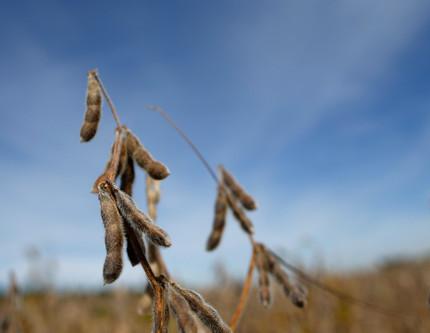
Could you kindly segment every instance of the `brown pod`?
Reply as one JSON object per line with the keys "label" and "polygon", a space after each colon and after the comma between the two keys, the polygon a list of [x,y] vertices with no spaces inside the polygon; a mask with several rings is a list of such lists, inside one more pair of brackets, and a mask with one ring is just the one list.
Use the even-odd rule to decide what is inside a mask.
{"label": "brown pod", "polygon": [[258,207],[255,201],[243,188],[225,168],[221,166],[220,169],[221,169],[223,181],[226,186],[230,189],[233,194],[241,203],[244,208],[248,210],[254,210]]}
{"label": "brown pod", "polygon": [[110,190],[110,189],[106,182],[99,185],[98,197],[100,202],[101,211],[101,215],[105,230],[105,245],[107,254],[104,265],[103,272],[104,281],[106,284],[114,282],[120,275],[123,267],[122,253],[123,243],[123,235],[122,220],[119,212]]}
{"label": "brown pod", "polygon": [[133,157],[137,164],[149,174],[152,178],[157,180],[161,180],[167,177],[170,173],[168,169],[165,165],[158,161],[154,159],[150,153],[143,145],[137,137],[128,129],[127,146],[129,152]]}
{"label": "brown pod", "polygon": [[268,265],[266,255],[264,248],[262,244],[255,244],[256,258],[256,264],[259,275],[258,284],[259,282],[259,291],[260,301],[264,307],[269,307],[271,303],[270,284],[269,276],[268,271]]}
{"label": "brown pod", "polygon": [[124,192],[131,196],[132,196],[133,190],[133,186],[135,178],[135,174],[133,158],[129,157],[128,156],[124,170],[121,175],[120,182],[120,189]]}
{"label": "brown pod", "polygon": [[[140,263],[143,258],[145,254],[145,245],[142,237],[140,232],[136,233],[131,226],[127,222],[124,225],[125,236],[127,245],[126,248],[127,255],[132,266],[135,266]],[[121,180],[120,185],[121,190],[131,196],[132,194],[134,179],[135,179],[134,164],[133,160],[129,157],[127,161],[127,164],[125,169],[121,176]]]}
{"label": "brown pod", "polygon": [[294,305],[300,308],[304,307],[306,303],[306,291],[300,288],[296,287],[290,283],[288,275],[282,268],[277,260],[269,251],[265,250],[268,264],[268,268],[270,273],[277,281],[282,287],[285,295],[287,296]]}
{"label": "brown pod", "polygon": [[153,221],[155,221],[157,217],[157,204],[159,203],[160,197],[160,182],[147,175],[146,180],[146,193],[147,199],[148,213],[150,217]]}
{"label": "brown pod", "polygon": [[226,191],[225,190],[228,205],[232,210],[234,216],[241,226],[244,231],[251,235],[254,233],[254,229],[251,220],[247,217],[245,213],[242,209],[237,203],[236,199],[230,194]]}
{"label": "brown pod", "polygon": [[153,160],[148,166],[147,171],[150,176],[154,179],[157,180],[162,180],[169,176],[170,175],[170,171],[168,169],[164,164],[159,161]]}
{"label": "brown pod", "polygon": [[170,239],[167,233],[162,229],[153,223],[151,219],[137,208],[133,200],[130,196],[119,189],[114,183],[110,183],[116,201],[121,215],[127,223],[128,223],[136,230],[144,233],[152,243],[160,246],[169,247],[171,243]]}
{"label": "brown pod", "polygon": [[84,116],[84,121],[80,132],[81,142],[88,142],[95,136],[101,116],[101,90],[96,78],[95,77],[96,73],[93,71],[88,72],[87,98],[86,99],[87,109]]}
{"label": "brown pod", "polygon": [[227,200],[225,190],[221,185],[218,188],[216,201],[215,204],[215,215],[212,230],[210,235],[207,241],[207,245],[206,247],[207,251],[211,251],[215,249],[219,244],[222,237],[226,221],[227,207]]}
{"label": "brown pod", "polygon": [[211,332],[218,333],[230,333],[232,332],[229,326],[223,321],[221,317],[216,310],[205,301],[201,295],[194,291],[186,289],[181,288],[178,284],[171,282],[171,286],[186,300],[190,308],[197,316],[205,326],[209,328]]}
{"label": "brown pod", "polygon": [[198,333],[198,323],[187,302],[175,289],[170,287],[167,291],[168,291],[168,299],[170,308],[172,311],[178,327],[179,333]]}

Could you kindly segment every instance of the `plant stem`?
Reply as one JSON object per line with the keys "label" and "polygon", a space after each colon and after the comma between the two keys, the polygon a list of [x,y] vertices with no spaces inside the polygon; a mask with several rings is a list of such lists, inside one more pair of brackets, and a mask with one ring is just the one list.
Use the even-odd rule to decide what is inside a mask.
{"label": "plant stem", "polygon": [[98,83],[101,89],[103,96],[104,94],[105,99],[107,102],[112,113],[114,119],[118,127],[122,126],[121,125],[121,124],[118,114],[114,105],[98,74],[97,71],[98,70],[94,70],[90,71],[94,76]]}
{"label": "plant stem", "polygon": [[244,310],[248,300],[250,291],[251,290],[253,274],[255,266],[255,249],[253,248],[248,270],[246,278],[243,284],[242,290],[238,304],[234,312],[230,322],[230,327],[233,332],[235,331],[239,323]]}

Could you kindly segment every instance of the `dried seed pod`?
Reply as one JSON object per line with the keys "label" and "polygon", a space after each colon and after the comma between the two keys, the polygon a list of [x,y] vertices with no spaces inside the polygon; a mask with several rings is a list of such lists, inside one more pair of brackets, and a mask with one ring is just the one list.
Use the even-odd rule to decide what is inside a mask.
{"label": "dried seed pod", "polygon": [[167,247],[171,246],[171,242],[167,233],[162,229],[153,223],[151,219],[137,208],[133,200],[130,196],[119,189],[114,183],[110,183],[112,190],[114,196],[118,206],[120,212],[125,221],[131,225],[135,230],[142,232],[147,236],[150,241],[157,245]]}
{"label": "dried seed pod", "polygon": [[198,333],[198,323],[187,302],[174,288],[169,287],[167,291],[168,293],[168,300],[170,308],[172,311],[178,326],[179,333]]}
{"label": "dried seed pod", "polygon": [[222,177],[224,184],[231,190],[233,194],[241,203],[244,208],[248,210],[254,210],[258,207],[255,201],[243,188],[225,168],[221,166],[220,169],[221,169]]}
{"label": "dried seed pod", "polygon": [[103,271],[104,280],[106,284],[114,282],[120,275],[123,267],[122,253],[123,243],[123,237],[122,220],[119,212],[108,185],[105,181],[99,185],[98,197],[100,202],[101,211],[101,215],[105,229],[105,245],[107,254],[105,260]]}
{"label": "dried seed pod", "polygon": [[148,175],[147,174],[146,181],[146,191],[147,199],[148,213],[150,217],[153,221],[155,221],[157,217],[157,209],[156,207],[159,202],[160,198],[160,196],[159,181],[155,180]]}
{"label": "dried seed pod", "polygon": [[264,248],[262,244],[257,243],[255,244],[256,258],[256,265],[258,270],[259,276],[259,289],[260,301],[264,307],[269,307],[271,303],[270,284],[269,276],[268,271],[268,265],[266,255]]}
{"label": "dried seed pod", "polygon": [[97,74],[93,71],[88,72],[87,100],[86,98],[87,108],[84,117],[84,121],[80,132],[81,142],[88,142],[95,136],[101,116],[101,90],[99,85],[95,76]]}
{"label": "dried seed pod", "polygon": [[277,281],[281,285],[283,289],[285,294],[296,307],[303,308],[306,303],[306,292],[305,290],[295,286],[290,283],[287,273],[283,270],[278,261],[274,258],[272,254],[264,248],[268,264],[268,269],[270,273]]}
{"label": "dried seed pod", "polygon": [[133,186],[135,178],[134,162],[132,158],[128,156],[124,170],[121,175],[120,184],[120,189],[124,192],[131,196],[132,196],[133,190]]}
{"label": "dried seed pod", "polygon": [[197,292],[180,287],[178,284],[171,282],[171,286],[186,300],[190,308],[197,316],[205,326],[209,328],[211,332],[218,333],[232,332],[226,323],[222,319],[216,310],[205,301]]}
{"label": "dried seed pod", "polygon": [[241,226],[244,231],[251,235],[254,233],[254,229],[251,220],[247,217],[245,213],[242,209],[237,203],[236,199],[226,191],[225,190],[228,205],[232,210],[234,216]]}
{"label": "dried seed pod", "polygon": [[167,300],[166,289],[164,285],[160,283],[154,291],[153,314],[153,328],[152,333],[168,333],[169,315],[169,308]]}
{"label": "dried seed pod", "polygon": [[157,180],[161,180],[167,177],[170,173],[167,167],[160,162],[154,159],[150,153],[143,145],[137,137],[128,129],[127,145],[128,151],[133,157],[137,164],[147,172],[153,179]]}
{"label": "dried seed pod", "polygon": [[[127,254],[130,262],[133,267],[140,263],[143,258],[145,254],[145,245],[141,233],[135,233],[132,227],[126,222],[124,225],[125,236],[127,245]],[[121,181],[120,186],[121,190],[131,196],[135,176],[134,169],[134,164],[133,160],[129,157],[127,161],[127,164],[125,169],[121,176]]]}
{"label": "dried seed pod", "polygon": [[212,231],[208,239],[206,250],[210,251],[216,248],[219,244],[222,236],[226,221],[227,207],[227,200],[225,190],[221,185],[218,188],[216,201],[215,204],[215,215],[213,224]]}

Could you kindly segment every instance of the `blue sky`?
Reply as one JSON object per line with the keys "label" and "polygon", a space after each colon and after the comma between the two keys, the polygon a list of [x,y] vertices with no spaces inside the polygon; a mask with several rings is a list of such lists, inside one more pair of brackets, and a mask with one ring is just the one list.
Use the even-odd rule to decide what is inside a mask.
{"label": "blue sky", "polygon": [[[9,270],[14,269],[25,282],[27,269],[24,253],[28,246],[37,246],[45,257],[56,262],[56,284],[63,286],[102,286],[101,270],[104,258],[103,231],[97,198],[88,191],[104,166],[112,140],[114,124],[106,108],[97,137],[89,144],[79,144],[79,129],[83,118],[87,70],[97,67],[119,111],[122,121],[133,129],[155,156],[167,164],[173,173],[162,185],[159,223],[170,233],[174,246],[163,252],[174,276],[190,282],[205,283],[214,279],[213,264],[223,261],[235,275],[245,274],[250,250],[246,239],[231,217],[220,249],[207,254],[203,249],[212,223],[215,186],[190,150],[158,115],[144,109],[145,104],[161,104],[204,152],[211,164],[224,163],[259,201],[259,210],[251,215],[260,241],[299,261],[321,261],[330,268],[347,269],[371,266],[387,256],[423,254],[430,250],[430,94],[430,2],[414,0],[298,1],[160,1],[96,2],[25,1],[3,2],[0,6],[0,172],[2,176],[0,240],[0,285],[6,283]],[[139,285],[143,279],[141,271],[126,267],[118,285]],[[138,173],[136,201],[144,208],[143,173]]]}

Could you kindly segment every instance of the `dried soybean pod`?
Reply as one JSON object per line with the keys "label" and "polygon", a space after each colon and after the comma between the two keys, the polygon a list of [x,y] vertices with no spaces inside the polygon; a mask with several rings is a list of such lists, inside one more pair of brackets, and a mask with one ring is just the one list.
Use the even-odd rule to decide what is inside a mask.
{"label": "dried soybean pod", "polygon": [[243,230],[249,234],[252,235],[254,232],[253,224],[252,223],[246,215],[245,213],[237,203],[235,198],[230,194],[226,191],[225,190],[228,205],[232,210],[233,214],[236,219],[240,224]]}
{"label": "dried soybean pod", "polygon": [[88,142],[95,136],[101,116],[101,90],[99,85],[95,77],[96,73],[95,71],[89,71],[88,74],[87,97],[86,99],[87,109],[84,116],[84,121],[80,131],[81,142]]}
{"label": "dried soybean pod", "polygon": [[223,181],[227,187],[231,190],[233,194],[241,203],[244,208],[248,210],[254,210],[258,207],[255,201],[243,188],[226,169],[222,166],[220,166],[220,168],[222,175]]}
{"label": "dried soybean pod", "polygon": [[169,317],[169,308],[167,300],[166,289],[163,283],[161,283],[155,288],[154,292],[153,313],[153,328],[152,333],[168,333]]}
{"label": "dried soybean pod", "polygon": [[169,247],[171,244],[168,234],[162,229],[153,223],[151,219],[137,208],[133,200],[130,196],[119,189],[114,183],[110,183],[111,188],[116,201],[121,215],[125,220],[128,223],[136,230],[144,233],[152,243],[160,246]]}
{"label": "dried soybean pod", "polygon": [[133,186],[135,178],[134,162],[132,158],[128,156],[127,160],[126,165],[120,179],[120,188],[122,191],[126,193],[130,196],[132,196],[133,190]]}
{"label": "dried soybean pod", "polygon": [[166,166],[160,162],[154,159],[150,153],[143,145],[137,137],[128,129],[127,147],[130,153],[133,157],[137,164],[149,174],[153,179],[157,180],[161,180],[169,176],[170,172]]}
{"label": "dried soybean pod", "polygon": [[179,333],[198,333],[198,323],[187,302],[174,288],[169,287],[167,290],[168,294],[168,300],[170,308],[172,311],[176,321],[178,327]]}
{"label": "dried soybean pod", "polygon": [[101,215],[105,230],[105,245],[107,254],[105,260],[103,271],[104,282],[107,284],[115,281],[120,275],[122,270],[123,264],[122,258],[123,238],[122,220],[119,212],[110,190],[106,182],[100,184],[98,194],[101,210]]}
{"label": "dried soybean pod", "polygon": [[171,286],[186,300],[190,308],[197,316],[205,326],[209,328],[211,332],[218,333],[231,333],[232,331],[228,326],[222,319],[216,310],[205,301],[199,294],[194,291],[181,288],[177,283],[171,282]]}
{"label": "dried soybean pod", "polygon": [[253,246],[255,246],[256,256],[256,264],[259,275],[259,291],[260,301],[264,307],[270,307],[271,300],[270,287],[270,283],[268,271],[268,265],[266,255],[264,248],[262,244],[257,243]]}
{"label": "dried soybean pod", "polygon": [[284,293],[290,300],[294,305],[300,308],[304,307],[306,303],[306,293],[298,288],[294,286],[290,283],[289,278],[286,272],[282,268],[277,260],[273,256],[269,251],[265,251],[268,264],[268,268],[270,273],[277,281],[282,287],[284,291]]}
{"label": "dried soybean pod", "polygon": [[155,221],[157,217],[157,209],[156,207],[159,202],[160,198],[159,181],[155,180],[147,174],[146,181],[146,191],[147,199],[148,213],[150,217],[153,221]]}
{"label": "dried soybean pod", "polygon": [[227,207],[227,200],[225,190],[222,185],[218,186],[217,196],[215,204],[215,215],[212,230],[207,242],[207,247],[205,248],[209,251],[214,250],[219,244],[222,236],[226,221]]}

